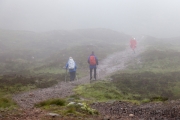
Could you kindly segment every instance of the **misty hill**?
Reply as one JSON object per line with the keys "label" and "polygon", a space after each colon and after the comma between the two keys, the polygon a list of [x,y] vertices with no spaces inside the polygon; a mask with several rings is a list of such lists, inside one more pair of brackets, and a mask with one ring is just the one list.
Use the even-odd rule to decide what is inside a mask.
{"label": "misty hill", "polygon": [[[34,65],[31,63],[37,63],[37,61],[42,61],[42,59],[45,63],[46,61],[51,60],[51,64],[55,61],[50,58],[52,57],[55,59],[57,58],[52,56],[54,56],[58,55],[64,52],[69,51],[67,52],[73,51],[73,48],[77,49],[79,48],[75,46],[80,46],[80,48],[87,48],[85,47],[93,48],[90,46],[92,46],[99,50],[99,48],[106,49],[106,51],[108,51],[108,49],[114,48],[110,45],[123,45],[127,43],[130,37],[129,36],[112,30],[106,29],[83,29],[79,30],[73,30],[69,31],[61,30],[44,32],[40,33],[28,31],[24,31],[4,30],[0,30],[0,43],[1,41],[0,48],[0,62],[2,70],[2,72],[4,68],[7,69],[15,70],[16,71],[18,64],[22,64],[18,68],[18,69],[23,68],[28,68],[27,63],[30,66]],[[84,49],[79,49],[80,53]],[[16,67],[12,69],[12,66],[16,66]],[[88,54],[89,56],[89,51]]]}
{"label": "misty hill", "polygon": [[[98,42],[114,43],[123,42],[127,40],[128,40],[129,36],[115,31],[104,29],[88,29],[84,30],[80,30],[66,31],[61,30],[57,31],[52,31],[40,33],[38,33],[27,31],[22,31],[4,30],[0,30],[1,51],[0,56],[3,53],[15,52],[12,54],[17,54],[17,52],[21,52],[23,50],[28,50],[31,55],[30,58],[33,56],[37,58],[45,58],[49,57],[49,55],[53,54],[58,51],[68,47],[75,46],[73,45],[92,44]],[[5,57],[4,53],[2,57]]]}
{"label": "misty hill", "polygon": [[159,44],[164,44],[175,45],[179,45],[180,43],[180,37],[165,38],[156,38],[152,36],[145,36],[141,37],[143,38],[145,44],[154,45],[158,43]]}
{"label": "misty hill", "polygon": [[86,29],[74,30],[73,32],[80,35],[85,36],[83,37],[88,38],[92,40],[93,41],[103,41],[109,43],[109,42],[117,44],[117,42],[124,42],[128,41],[130,36],[124,35],[126,34],[119,33],[119,32],[108,29],[102,29],[98,28],[100,29]]}

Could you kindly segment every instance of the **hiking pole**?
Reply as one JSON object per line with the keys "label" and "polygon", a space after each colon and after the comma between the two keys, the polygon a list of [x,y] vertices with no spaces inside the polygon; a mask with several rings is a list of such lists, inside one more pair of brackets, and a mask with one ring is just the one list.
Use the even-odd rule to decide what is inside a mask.
{"label": "hiking pole", "polygon": [[97,79],[99,79],[99,68],[97,66]]}
{"label": "hiking pole", "polygon": [[78,82],[78,77],[76,73],[76,79]]}
{"label": "hiking pole", "polygon": [[67,70],[66,68],[65,78],[65,82],[66,82],[67,74]]}

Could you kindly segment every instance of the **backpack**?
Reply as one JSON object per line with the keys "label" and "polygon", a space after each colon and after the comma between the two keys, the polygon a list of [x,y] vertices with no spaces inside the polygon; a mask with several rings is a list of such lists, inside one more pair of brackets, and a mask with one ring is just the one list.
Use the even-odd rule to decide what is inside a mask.
{"label": "backpack", "polygon": [[91,66],[92,65],[96,65],[96,61],[95,56],[90,56],[89,61]]}
{"label": "backpack", "polygon": [[68,64],[68,69],[74,69],[75,67],[75,63],[73,59],[69,59]]}

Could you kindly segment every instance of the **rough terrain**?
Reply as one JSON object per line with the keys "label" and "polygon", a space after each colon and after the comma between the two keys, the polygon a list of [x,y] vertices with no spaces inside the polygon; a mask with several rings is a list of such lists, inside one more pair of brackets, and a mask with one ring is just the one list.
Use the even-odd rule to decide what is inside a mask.
{"label": "rough terrain", "polygon": [[[26,109],[31,108],[33,108],[34,104],[39,102],[45,100],[52,98],[63,98],[67,96],[69,96],[73,94],[73,89],[76,85],[88,83],[90,82],[89,77],[90,76],[87,76],[72,83],[68,82],[62,82],[54,86],[48,88],[40,89],[35,90],[27,92],[14,95],[13,99],[17,102],[19,106]],[[113,54],[109,56],[105,59],[103,61],[99,61],[99,65],[97,70],[98,76],[98,80],[102,79],[112,73],[125,68],[126,66],[126,62],[136,57],[141,52],[143,48],[140,47],[137,49],[135,55],[133,52],[128,46],[127,49],[121,52],[118,52]]]}
{"label": "rough terrain", "polygon": [[[101,115],[101,116],[91,119],[112,120],[180,120],[180,100],[175,100],[177,101],[168,101],[164,103],[150,103],[139,105],[135,105],[131,103],[119,101],[112,101],[104,103],[95,103],[91,106],[98,110]],[[80,84],[85,84],[90,82],[89,77],[90,76],[85,76],[87,77],[82,78],[77,81],[75,81],[72,83],[66,82],[62,82],[52,87],[48,88],[40,89],[14,95],[13,99],[18,103],[18,105],[26,112],[18,119],[23,119],[36,120],[48,113],[45,113],[44,111],[37,109],[33,107],[35,103],[52,98],[62,98],[73,94],[73,91],[72,91],[74,87]],[[119,70],[120,70],[124,69],[127,65],[126,63],[131,60],[136,58],[144,49],[144,47],[139,47],[136,49],[136,53],[134,54],[132,50],[127,46],[128,47],[124,51],[115,53],[109,56],[105,59],[103,61],[99,61],[99,65],[97,70],[98,76],[98,80],[105,79],[105,77]],[[59,117],[56,119],[60,120],[71,119],[69,118],[65,118]],[[76,118],[72,118],[72,120],[73,120],[78,119]],[[17,120],[18,117],[13,118]]]}

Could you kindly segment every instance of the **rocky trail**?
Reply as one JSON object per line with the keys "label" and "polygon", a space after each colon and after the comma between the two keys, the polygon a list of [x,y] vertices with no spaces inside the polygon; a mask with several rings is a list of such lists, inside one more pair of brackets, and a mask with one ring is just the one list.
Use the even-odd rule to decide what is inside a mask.
{"label": "rocky trail", "polygon": [[[89,76],[82,78],[77,81],[71,82],[62,82],[57,84],[57,85],[47,88],[34,90],[27,92],[22,93],[14,95],[13,98],[17,103],[20,107],[27,109],[33,108],[34,104],[39,102],[45,100],[52,98],[63,98],[67,96],[69,96],[73,94],[73,88],[78,85],[88,83],[90,82],[89,77]],[[133,52],[128,46],[124,51],[115,53],[109,56],[105,59],[103,61],[99,61],[99,65],[97,71],[98,76],[98,80],[102,79],[112,73],[125,68],[126,66],[126,62],[134,58],[143,51],[143,48],[139,48],[137,49],[135,55]]]}
{"label": "rocky trail", "polygon": [[[180,120],[180,100],[175,100],[177,101],[168,101],[164,103],[160,102],[161,103],[148,103],[140,105],[136,105],[131,103],[119,101],[112,101],[101,103],[94,103],[92,104],[92,108],[94,108],[98,110],[101,115],[101,116],[94,118],[92,116],[92,119],[101,120]],[[57,84],[57,85],[47,88],[34,90],[14,95],[13,98],[17,103],[24,111],[19,119],[23,118],[21,119],[37,120],[43,116],[47,114],[43,111],[34,107],[34,104],[38,103],[38,102],[52,98],[63,98],[68,96],[73,95],[73,88],[74,88],[78,85],[83,84],[90,83],[89,76],[85,77],[71,83],[69,82],[62,82]],[[131,60],[138,60],[137,56],[145,50],[145,47],[137,47],[135,55],[128,45],[127,48],[123,51],[112,54],[102,61],[99,61],[99,65],[97,70],[98,78],[97,80],[102,80],[106,79],[106,76],[108,76],[117,71],[125,69],[130,61]],[[59,120],[69,120],[69,118],[56,118]],[[72,120],[76,120],[76,118],[72,118]],[[11,120],[12,118],[8,119]]]}

